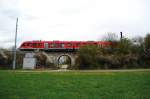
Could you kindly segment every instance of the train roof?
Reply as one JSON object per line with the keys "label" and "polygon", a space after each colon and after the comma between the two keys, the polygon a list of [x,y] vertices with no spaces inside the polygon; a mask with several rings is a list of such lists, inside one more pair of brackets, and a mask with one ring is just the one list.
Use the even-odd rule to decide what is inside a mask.
{"label": "train roof", "polygon": [[34,42],[110,42],[108,41],[66,41],[54,40],[49,41],[45,40],[34,40],[30,41],[24,41],[24,43],[27,42],[25,43]]}

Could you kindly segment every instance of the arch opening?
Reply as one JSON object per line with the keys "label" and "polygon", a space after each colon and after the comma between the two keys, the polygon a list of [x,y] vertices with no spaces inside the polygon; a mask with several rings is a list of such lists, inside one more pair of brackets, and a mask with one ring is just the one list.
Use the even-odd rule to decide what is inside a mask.
{"label": "arch opening", "polygon": [[58,65],[59,69],[69,69],[70,66],[71,68],[71,65],[72,61],[70,56],[68,55],[61,55],[60,57],[59,55],[57,62],[58,60]]}

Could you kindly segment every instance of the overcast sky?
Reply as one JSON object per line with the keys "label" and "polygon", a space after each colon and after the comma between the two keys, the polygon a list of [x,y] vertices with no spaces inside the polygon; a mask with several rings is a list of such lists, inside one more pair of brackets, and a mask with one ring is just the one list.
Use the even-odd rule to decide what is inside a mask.
{"label": "overcast sky", "polygon": [[122,31],[126,37],[145,36],[150,30],[150,0],[0,0],[0,47],[9,47],[13,45],[14,36],[15,30],[15,25],[16,17],[19,17],[18,36],[18,47],[21,42],[28,40],[97,40],[103,36],[108,32],[113,32],[119,35],[119,32]]}

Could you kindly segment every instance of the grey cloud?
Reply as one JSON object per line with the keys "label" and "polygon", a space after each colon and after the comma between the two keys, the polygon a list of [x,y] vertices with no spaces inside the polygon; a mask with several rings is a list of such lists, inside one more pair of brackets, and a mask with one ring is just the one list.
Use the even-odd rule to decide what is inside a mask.
{"label": "grey cloud", "polygon": [[15,41],[12,39],[7,39],[3,40],[4,39],[0,40],[1,43],[11,43]]}
{"label": "grey cloud", "polygon": [[6,16],[12,19],[16,19],[19,15],[20,17],[20,12],[18,10],[14,9],[6,9],[8,10],[3,10],[1,13],[1,14]]}
{"label": "grey cloud", "polygon": [[21,12],[19,8],[18,9],[17,1],[19,0],[10,0],[12,1],[8,0],[0,0],[0,47],[5,47],[12,46],[13,44],[14,37],[15,27],[15,23],[16,17],[21,15]]}

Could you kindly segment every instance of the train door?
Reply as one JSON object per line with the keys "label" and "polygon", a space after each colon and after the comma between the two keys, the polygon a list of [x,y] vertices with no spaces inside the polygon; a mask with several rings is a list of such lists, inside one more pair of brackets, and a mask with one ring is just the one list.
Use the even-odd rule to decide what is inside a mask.
{"label": "train door", "polygon": [[47,51],[48,47],[48,43],[44,43],[44,49],[46,49]]}

